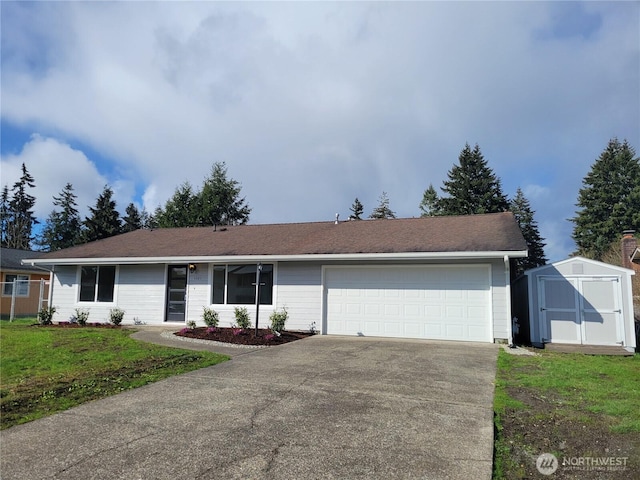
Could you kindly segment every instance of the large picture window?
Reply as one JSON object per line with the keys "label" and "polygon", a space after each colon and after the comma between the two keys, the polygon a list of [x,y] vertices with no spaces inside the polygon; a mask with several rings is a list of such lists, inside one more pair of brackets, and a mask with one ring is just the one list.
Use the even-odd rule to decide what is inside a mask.
{"label": "large picture window", "polygon": [[3,283],[3,296],[12,296],[13,290],[14,280],[16,283],[16,296],[21,297],[25,297],[29,296],[29,275],[11,274],[5,274],[5,283]]}
{"label": "large picture window", "polygon": [[[244,305],[251,304],[255,304],[256,286],[255,288],[257,264],[240,264],[238,265],[215,265],[213,271],[213,285],[212,304],[219,304]],[[260,305],[271,305],[273,301],[272,299],[273,285],[273,264],[262,265],[260,281]]]}
{"label": "large picture window", "polygon": [[90,302],[113,302],[116,266],[83,266],[81,270],[80,295],[79,301]]}

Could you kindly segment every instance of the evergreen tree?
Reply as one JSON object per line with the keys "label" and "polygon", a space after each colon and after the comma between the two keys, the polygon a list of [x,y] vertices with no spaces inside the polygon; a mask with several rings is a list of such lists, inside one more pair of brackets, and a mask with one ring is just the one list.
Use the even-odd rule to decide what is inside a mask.
{"label": "evergreen tree", "polygon": [[67,183],[59,196],[53,196],[53,205],[61,207],[61,211],[53,210],[47,219],[43,230],[40,237],[36,242],[46,251],[54,251],[73,246],[81,242],[81,222],[77,208],[76,198],[78,197],[73,193],[73,184]]}
{"label": "evergreen tree", "polygon": [[10,201],[6,219],[7,223],[6,242],[6,247],[11,248],[29,250],[32,239],[31,232],[32,234],[33,225],[38,223],[33,211],[36,199],[27,192],[27,188],[35,188],[34,178],[29,173],[24,163],[22,165],[22,176],[14,185],[12,189],[12,197]]}
{"label": "evergreen tree", "polygon": [[185,182],[175,190],[173,195],[165,204],[164,209],[158,207],[155,212],[154,217],[155,225],[160,228],[171,228],[195,226],[198,224],[197,219],[197,195],[194,193],[193,188],[189,182]]}
{"label": "evergreen tree", "polygon": [[531,208],[530,204],[519,187],[515,197],[510,203],[510,209],[519,225],[522,233],[527,243],[528,253],[528,257],[524,258],[515,259],[515,273],[518,275],[529,269],[544,265],[548,262],[544,252],[545,243],[539,232],[538,225],[534,218],[535,213]]}
{"label": "evergreen tree", "polygon": [[455,165],[448,173],[449,180],[444,182],[443,192],[449,196],[437,200],[437,213],[444,215],[459,215],[493,213],[507,211],[509,207],[507,197],[503,194],[500,180],[488,166],[477,143],[473,149],[467,143],[459,155],[459,165]]}
{"label": "evergreen tree", "polygon": [[350,210],[352,213],[349,217],[349,219],[356,220],[360,220],[362,219],[362,215],[364,211],[364,208],[362,204],[356,196],[354,202],[350,208]]}
{"label": "evergreen tree", "polygon": [[390,209],[389,204],[389,200],[386,192],[383,191],[379,199],[379,204],[373,211],[368,218],[377,219],[391,219],[396,218],[395,213]]}
{"label": "evergreen tree", "polygon": [[421,213],[421,217],[424,217],[437,215],[440,213],[439,204],[439,200],[440,200],[436,191],[432,184],[430,184],[427,190],[426,189],[423,195],[423,198],[419,206]]}
{"label": "evergreen tree", "polygon": [[634,149],[625,140],[622,144],[614,137],[592,166],[590,171],[583,180],[576,205],[579,209],[571,220],[574,224],[573,238],[578,248],[577,254],[599,260],[613,241],[619,237],[624,230],[629,229],[640,230],[640,161],[635,155]]}
{"label": "evergreen tree", "polygon": [[217,162],[213,166],[209,177],[205,179],[203,186],[197,197],[198,204],[197,219],[197,224],[202,226],[225,225],[237,225],[247,223],[251,210],[249,206],[245,204],[245,198],[240,198],[241,187],[237,181],[227,178],[227,168],[225,162]]}
{"label": "evergreen tree", "polygon": [[8,186],[6,184],[3,188],[2,193],[0,199],[0,245],[5,248],[8,244],[8,226],[10,217],[9,216],[10,211],[9,200]]}
{"label": "evergreen tree", "polygon": [[113,192],[106,184],[103,191],[96,200],[95,208],[90,207],[91,215],[85,219],[84,224],[85,228],[84,235],[84,240],[88,242],[110,237],[121,233],[122,227],[119,213],[116,209],[116,203],[112,200]]}
{"label": "evergreen tree", "polygon": [[126,209],[126,214],[123,218],[123,222],[122,231],[123,233],[137,230],[143,228],[143,221],[142,216],[136,206],[131,202]]}

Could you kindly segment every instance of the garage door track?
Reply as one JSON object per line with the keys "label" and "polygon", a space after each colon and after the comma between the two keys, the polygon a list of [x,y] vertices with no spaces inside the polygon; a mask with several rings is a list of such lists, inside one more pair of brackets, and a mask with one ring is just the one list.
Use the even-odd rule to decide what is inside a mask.
{"label": "garage door track", "polygon": [[488,344],[316,336],[307,339],[238,356],[225,363],[172,378],[1,432],[1,479],[222,479],[412,479],[491,479],[493,435],[492,406],[497,346]]}

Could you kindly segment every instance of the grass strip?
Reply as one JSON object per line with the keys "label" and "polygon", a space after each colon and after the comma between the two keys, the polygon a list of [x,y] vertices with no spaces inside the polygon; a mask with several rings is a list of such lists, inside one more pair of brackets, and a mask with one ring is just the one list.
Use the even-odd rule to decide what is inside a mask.
{"label": "grass strip", "polygon": [[0,321],[0,393],[1,429],[56,413],[91,400],[98,399],[182,373],[209,366],[228,360],[228,356],[209,352],[193,351],[159,346],[137,341],[129,337],[134,330],[124,329],[88,327],[80,328],[65,328],[33,326],[34,318],[12,322]]}

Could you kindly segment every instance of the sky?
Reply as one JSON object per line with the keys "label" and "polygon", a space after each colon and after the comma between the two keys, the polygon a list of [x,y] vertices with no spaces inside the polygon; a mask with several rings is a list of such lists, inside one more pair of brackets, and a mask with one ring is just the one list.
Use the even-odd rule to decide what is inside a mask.
{"label": "sky", "polygon": [[86,215],[105,185],[110,185],[121,214],[130,202],[151,212],[187,181],[198,189],[216,161],[227,163],[228,177],[238,181],[251,211],[250,223],[333,221],[336,213],[346,220],[356,196],[369,215],[385,191],[398,218],[418,216],[423,192],[431,184],[439,190],[466,143],[478,144],[490,168],[500,178],[504,192],[512,198],[519,186],[530,202],[551,262],[565,258],[576,249],[571,237],[578,193],[586,174],[612,137],[626,139],[640,153],[640,2],[206,2],[15,2],[1,1],[0,186],[11,186],[19,178],[22,162],[35,179],[36,215],[43,222],[54,207],[51,200],[68,182],[73,185],[81,215]]}

